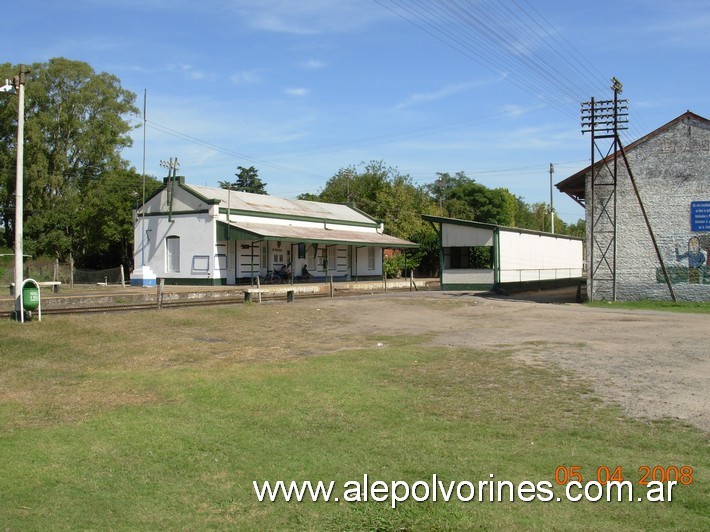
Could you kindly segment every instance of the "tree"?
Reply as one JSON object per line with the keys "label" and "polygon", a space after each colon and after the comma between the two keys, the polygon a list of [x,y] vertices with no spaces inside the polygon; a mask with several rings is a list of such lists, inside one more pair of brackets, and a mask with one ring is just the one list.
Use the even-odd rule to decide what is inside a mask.
{"label": "tree", "polygon": [[219,186],[224,189],[266,195],[268,194],[265,189],[266,185],[258,176],[258,170],[253,166],[246,168],[238,165],[238,173],[234,175],[238,178],[235,182],[223,181],[219,181]]}
{"label": "tree", "polygon": [[[343,168],[330,178],[323,189],[319,194],[300,194],[299,199],[337,203],[346,203],[361,210],[377,220],[383,220],[386,233],[400,238],[416,242],[439,243],[433,228],[422,220],[421,214],[436,214],[436,206],[423,187],[415,186],[409,176],[401,174],[397,169],[386,165],[383,161],[372,161],[360,164],[361,170],[356,165]],[[438,247],[433,251],[428,248],[424,251],[407,251],[407,267],[415,267],[423,261],[428,269],[432,261],[427,258],[430,253],[438,262]]]}
{"label": "tree", "polygon": [[[115,76],[105,73],[98,74],[86,63],[56,57],[46,62],[30,65],[26,88],[25,157],[25,190],[24,205],[28,218],[25,227],[26,250],[34,254],[42,254],[65,258],[72,252],[80,265],[84,265],[91,243],[86,237],[87,229],[82,224],[89,220],[89,225],[100,226],[117,213],[105,212],[105,218],[87,218],[85,201],[88,193],[103,177],[128,172],[128,163],[119,156],[122,149],[131,145],[129,117],[138,114],[134,93],[123,89]],[[14,171],[10,172],[16,157],[16,132],[17,98],[2,98],[0,104],[0,224],[6,226],[5,237],[8,244],[14,240]],[[0,66],[0,77],[11,77],[20,67],[6,64]]]}
{"label": "tree", "polygon": [[[119,170],[104,175],[93,183],[85,195],[81,214],[82,240],[85,244],[84,256],[86,262],[97,268],[105,268],[116,267],[120,262],[126,270],[130,271],[133,255],[134,224],[133,211],[141,202],[143,179],[141,175],[132,170]],[[146,175],[145,183],[147,199],[163,184],[159,180]],[[93,220],[103,220],[100,224],[92,223]]]}
{"label": "tree", "polygon": [[430,227],[421,220],[420,213],[434,213],[434,203],[423,188],[415,186],[409,176],[400,174],[397,169],[386,165],[383,161],[372,161],[361,164],[362,170],[354,166],[344,167],[328,180],[323,190],[318,194],[301,194],[298,199],[307,199],[333,203],[347,203],[361,210],[376,219],[384,221],[386,233],[405,239],[412,239],[416,235],[427,232]]}
{"label": "tree", "polygon": [[455,218],[473,220],[485,223],[508,225],[514,225],[517,204],[516,197],[504,188],[491,189],[466,176],[464,172],[459,171],[453,177],[448,173],[437,173],[437,180],[433,183],[425,186],[432,198],[438,202],[440,215]]}

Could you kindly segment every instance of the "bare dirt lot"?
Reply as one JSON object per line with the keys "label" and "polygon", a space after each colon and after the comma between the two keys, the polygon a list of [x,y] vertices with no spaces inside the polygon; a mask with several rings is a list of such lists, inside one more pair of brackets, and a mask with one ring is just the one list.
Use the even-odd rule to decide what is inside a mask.
{"label": "bare dirt lot", "polygon": [[[346,314],[347,320],[323,323],[326,334],[380,334],[384,337],[402,334],[430,334],[435,345],[480,348],[510,352],[522,364],[556,366],[588,381],[600,397],[619,405],[632,416],[655,419],[669,417],[686,421],[706,432],[710,432],[710,350],[705,343],[710,319],[706,314],[698,314],[593,308],[575,304],[542,303],[511,298],[492,298],[466,292],[408,292],[302,301],[296,304],[318,307],[323,313]],[[554,295],[547,300],[555,301]]]}

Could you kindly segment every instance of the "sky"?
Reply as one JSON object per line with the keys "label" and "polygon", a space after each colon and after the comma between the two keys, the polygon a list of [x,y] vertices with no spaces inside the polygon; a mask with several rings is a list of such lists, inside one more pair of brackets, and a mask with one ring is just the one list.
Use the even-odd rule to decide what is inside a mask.
{"label": "sky", "polygon": [[[550,201],[550,162],[555,184],[589,165],[592,141],[580,128],[580,102],[612,99],[611,76],[623,82],[622,98],[629,100],[629,128],[621,138],[626,145],[688,111],[710,118],[710,0],[545,0],[200,0],[24,0],[4,9],[0,61],[14,64],[44,62],[57,56],[89,63],[96,71],[116,75],[123,88],[135,93],[140,114],[132,118],[134,144],[122,154],[138,171],[152,176],[167,176],[159,161],[176,157],[188,184],[218,186],[219,181],[234,180],[238,166],[256,167],[270,194],[290,198],[305,192],[317,193],[339,169],[380,160],[420,185],[435,182],[438,172],[460,172],[489,187],[504,187],[530,203]],[[558,216],[570,223],[584,216],[582,208],[554,189],[553,200]],[[147,101],[144,130],[143,99]]]}

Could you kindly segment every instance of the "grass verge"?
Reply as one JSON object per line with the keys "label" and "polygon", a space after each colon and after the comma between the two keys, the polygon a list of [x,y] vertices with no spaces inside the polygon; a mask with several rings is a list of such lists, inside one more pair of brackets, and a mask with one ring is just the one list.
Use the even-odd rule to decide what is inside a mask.
{"label": "grass verge", "polygon": [[611,302],[601,301],[588,303],[589,306],[600,308],[614,308],[638,310],[652,310],[695,313],[710,313],[710,302],[678,301],[679,302],[667,301],[657,301],[643,300],[645,301]]}

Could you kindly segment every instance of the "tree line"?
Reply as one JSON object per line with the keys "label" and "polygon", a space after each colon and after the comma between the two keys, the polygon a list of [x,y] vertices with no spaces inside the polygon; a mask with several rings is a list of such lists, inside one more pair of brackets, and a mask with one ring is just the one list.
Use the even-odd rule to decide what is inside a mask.
{"label": "tree line", "polygon": [[[120,154],[131,142],[131,120],[139,116],[135,94],[121,87],[119,79],[111,74],[95,72],[87,63],[56,57],[47,62],[30,65],[25,94],[24,250],[34,257],[45,256],[67,260],[70,254],[80,268],[105,268],[122,264],[130,269],[133,255],[133,211],[141,199],[144,179]],[[298,199],[351,204],[375,218],[384,221],[386,233],[420,243],[419,259],[423,267],[434,268],[438,257],[438,242],[433,228],[421,219],[420,214],[431,214],[544,231],[549,229],[550,218],[546,203],[528,204],[504,188],[488,188],[461,172],[436,174],[430,184],[415,185],[410,177],[379,160],[340,168],[318,193],[302,193]],[[17,98],[3,96],[0,100],[0,244],[12,249],[14,243],[14,205],[17,125]],[[218,181],[223,188],[266,194],[266,184],[260,179],[257,168],[237,166],[236,180]],[[584,236],[584,221],[569,225],[558,219],[555,223],[556,233]],[[0,78],[12,78],[20,65],[0,64]],[[148,196],[160,186],[161,180],[148,176],[145,181]]]}

